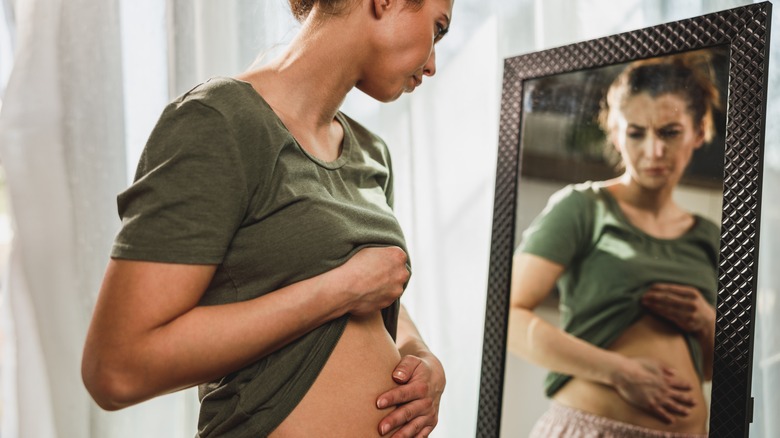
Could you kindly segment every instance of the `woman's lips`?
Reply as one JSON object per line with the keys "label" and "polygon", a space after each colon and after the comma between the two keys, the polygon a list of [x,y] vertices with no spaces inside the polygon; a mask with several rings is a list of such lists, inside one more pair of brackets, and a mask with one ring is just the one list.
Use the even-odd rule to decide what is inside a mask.
{"label": "woman's lips", "polygon": [[667,167],[663,166],[656,166],[652,167],[647,167],[642,169],[644,173],[649,175],[658,176],[666,174],[668,170]]}
{"label": "woman's lips", "polygon": [[422,79],[417,77],[418,76],[412,76],[408,79],[411,79],[412,86],[406,86],[404,89],[405,92],[409,93],[411,92],[422,83]]}

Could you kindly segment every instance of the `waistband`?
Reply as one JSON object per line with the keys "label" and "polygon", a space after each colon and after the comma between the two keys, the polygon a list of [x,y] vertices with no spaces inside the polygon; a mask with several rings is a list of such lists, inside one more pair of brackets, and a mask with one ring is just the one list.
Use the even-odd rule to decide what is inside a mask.
{"label": "waistband", "polygon": [[615,420],[565,406],[555,401],[551,401],[550,407],[536,423],[529,438],[656,438],[707,438],[708,434],[696,434],[660,431]]}

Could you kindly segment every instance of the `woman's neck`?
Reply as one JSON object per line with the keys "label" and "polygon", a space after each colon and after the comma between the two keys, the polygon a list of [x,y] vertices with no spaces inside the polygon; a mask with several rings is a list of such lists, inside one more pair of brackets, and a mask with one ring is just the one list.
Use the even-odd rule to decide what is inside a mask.
{"label": "woman's neck", "polygon": [[619,202],[645,214],[658,218],[670,213],[678,215],[680,210],[673,200],[673,187],[664,187],[656,189],[650,189],[643,187],[638,184],[628,175],[624,175],[611,181],[608,185],[612,187],[610,191]]}
{"label": "woman's neck", "polygon": [[651,236],[667,239],[680,237],[688,231],[695,223],[694,216],[682,209],[673,201],[671,189],[650,190],[630,181],[626,182],[626,178],[617,178],[606,182],[605,187],[616,200],[625,217],[635,226]]}
{"label": "woman's neck", "polygon": [[353,26],[349,17],[330,17],[325,19],[316,20],[311,18],[304,22],[303,27],[282,55],[267,64],[237,76],[237,78],[250,82],[281,118],[294,121],[297,125],[306,127],[313,132],[327,128],[333,121],[348,92],[353,88],[359,77],[358,73],[355,69],[355,57],[360,55],[361,51],[359,47],[355,47],[355,37],[346,38]]}

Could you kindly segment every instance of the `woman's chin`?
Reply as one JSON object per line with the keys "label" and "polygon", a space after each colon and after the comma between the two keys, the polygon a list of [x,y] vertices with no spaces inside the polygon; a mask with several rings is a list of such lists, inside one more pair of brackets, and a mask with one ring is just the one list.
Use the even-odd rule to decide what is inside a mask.
{"label": "woman's chin", "polygon": [[405,89],[401,89],[394,92],[377,92],[369,90],[365,90],[361,89],[363,93],[376,100],[383,103],[389,103],[394,101],[398,99],[405,91]]}

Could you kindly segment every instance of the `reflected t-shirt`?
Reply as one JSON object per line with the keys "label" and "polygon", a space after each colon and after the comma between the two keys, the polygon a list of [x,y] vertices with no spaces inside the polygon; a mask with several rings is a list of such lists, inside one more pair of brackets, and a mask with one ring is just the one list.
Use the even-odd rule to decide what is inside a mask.
{"label": "reflected t-shirt", "polygon": [[[695,214],[695,225],[683,235],[674,239],[660,239],[649,235],[630,223],[611,194],[598,183],[588,182],[568,186],[554,194],[543,211],[523,234],[521,243],[517,251],[536,255],[564,266],[565,270],[558,282],[560,297],[559,308],[562,328],[567,332],[600,347],[607,347],[646,312],[640,302],[641,296],[652,283],[663,282],[687,285],[697,288],[714,307],[717,293],[717,272],[720,228],[712,222]],[[545,381],[546,395],[551,396],[570,380],[571,376],[550,372]],[[702,375],[701,347],[691,335],[685,335],[698,373]]]}

